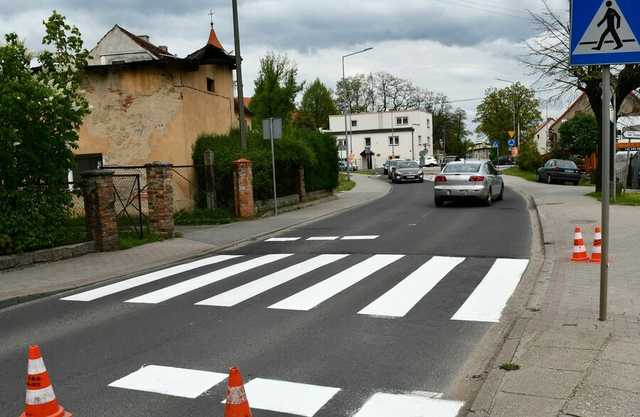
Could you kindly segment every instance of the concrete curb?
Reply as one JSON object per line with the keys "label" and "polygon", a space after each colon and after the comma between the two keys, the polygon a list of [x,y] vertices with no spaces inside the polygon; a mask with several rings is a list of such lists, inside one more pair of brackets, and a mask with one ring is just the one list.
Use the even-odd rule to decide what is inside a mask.
{"label": "concrete curb", "polygon": [[549,270],[548,278],[550,279],[552,269],[547,269],[547,263],[550,258],[546,256],[546,250],[541,217],[537,203],[531,195],[521,190],[510,188],[528,201],[528,207],[532,228],[532,242],[530,263],[523,278],[506,308],[503,317],[503,321],[497,324],[490,329],[461,371],[452,389],[452,393],[460,398],[470,398],[460,416],[489,416],[496,395],[501,385],[506,371],[499,369],[500,364],[511,361],[515,356],[532,312],[538,309],[538,300],[539,294],[544,294],[544,290],[540,291],[539,276]]}
{"label": "concrete curb", "polygon": [[[391,191],[393,187],[389,187],[387,191],[376,197],[358,204],[352,206],[339,209],[283,227],[266,232],[252,235],[242,239],[211,249],[181,257],[170,262],[156,265],[124,275],[120,275],[99,280],[91,283],[73,286],[65,289],[42,292],[0,300],[0,310],[32,301],[67,292],[100,285],[113,281],[114,282],[127,279],[157,270],[169,267],[193,260],[206,257],[218,252],[243,246],[252,243],[256,240],[299,227],[317,222],[363,206],[374,202],[387,196]],[[324,201],[315,200],[309,203],[316,203],[302,208],[302,209],[320,204]],[[331,201],[337,197],[333,196],[328,198],[326,201]]]}

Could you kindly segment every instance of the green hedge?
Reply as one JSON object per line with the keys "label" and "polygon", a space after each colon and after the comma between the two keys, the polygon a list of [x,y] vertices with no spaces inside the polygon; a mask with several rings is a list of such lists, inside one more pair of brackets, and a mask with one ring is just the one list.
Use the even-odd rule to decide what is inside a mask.
{"label": "green hedge", "polygon": [[76,241],[87,235],[83,225],[77,226],[68,215],[71,204],[71,194],[65,191],[47,189],[43,187],[26,187],[17,191],[0,190],[0,254],[4,255],[51,247]]}
{"label": "green hedge", "polygon": [[[254,194],[255,200],[266,200],[272,198],[273,190],[271,150],[269,141],[263,140],[261,131],[253,130],[248,133],[248,151],[242,152],[240,148],[239,130],[234,130],[228,135],[201,135],[194,146],[193,159],[198,174],[199,190],[205,190],[204,153],[208,148],[214,152],[215,160],[216,191],[218,204],[225,207],[233,207],[234,202],[233,189],[233,161],[243,157],[252,161]],[[303,129],[289,128],[285,130],[283,139],[275,141],[277,195],[284,196],[297,193],[297,171],[299,166],[304,166],[306,187],[308,191],[335,188],[338,182],[338,165],[336,145],[333,137],[322,133]],[[204,196],[201,192],[198,196],[198,207],[204,207]]]}

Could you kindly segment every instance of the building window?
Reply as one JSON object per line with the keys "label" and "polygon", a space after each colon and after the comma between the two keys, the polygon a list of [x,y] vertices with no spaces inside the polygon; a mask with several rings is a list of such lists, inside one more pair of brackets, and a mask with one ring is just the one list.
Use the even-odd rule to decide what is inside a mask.
{"label": "building window", "polygon": [[397,136],[390,136],[389,139],[389,145],[392,146],[398,146],[399,144],[399,137]]}
{"label": "building window", "polygon": [[352,120],[351,122],[351,126],[353,127],[357,127],[358,123],[357,122],[359,121],[355,120]]}
{"label": "building window", "polygon": [[418,137],[418,144],[421,145],[422,143],[422,137],[420,134]]}
{"label": "building window", "polygon": [[72,175],[69,179],[74,182],[78,182],[81,178],[81,174],[86,171],[101,169],[103,165],[103,158],[102,154],[81,154],[79,155],[75,155],[75,166],[72,170]]}
{"label": "building window", "polygon": [[407,125],[409,122],[408,117],[397,117],[396,120],[396,124],[399,125]]}
{"label": "building window", "polygon": [[207,78],[207,91],[211,92],[215,92],[215,80],[210,78]]}
{"label": "building window", "polygon": [[367,137],[366,139],[365,137],[365,146],[367,147],[371,147],[371,138]]}
{"label": "building window", "polygon": [[430,128],[430,121],[431,120],[427,119],[427,128]]}

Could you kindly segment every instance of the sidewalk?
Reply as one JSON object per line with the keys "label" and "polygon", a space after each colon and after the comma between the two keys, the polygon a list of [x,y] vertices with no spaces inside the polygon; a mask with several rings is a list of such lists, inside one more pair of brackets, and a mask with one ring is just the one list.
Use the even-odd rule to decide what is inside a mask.
{"label": "sidewalk", "polygon": [[[536,202],[543,232],[545,261],[525,311],[517,318],[511,331],[468,415],[500,417],[625,417],[640,416],[640,281],[637,249],[640,245],[638,222],[640,207],[611,206],[612,230],[608,322],[599,322],[599,265],[569,263],[573,242],[573,230],[576,225],[582,226],[588,248],[592,244],[594,227],[600,220],[600,203],[584,195],[592,189],[586,187],[552,186],[528,182],[519,178],[505,176],[505,182],[511,187]],[[520,365],[521,370],[508,372],[497,369],[504,361]]]}
{"label": "sidewalk", "polygon": [[336,199],[323,202],[278,216],[217,226],[180,227],[176,230],[182,233],[184,237],[150,244],[122,251],[103,253],[94,253],[79,257],[51,263],[36,264],[25,268],[0,272],[0,308],[55,293],[92,284],[111,279],[131,276],[238,245],[250,241],[293,227],[313,222],[342,212],[385,196],[390,190],[389,184],[376,178],[358,175],[352,176],[357,185],[352,191],[338,194]]}

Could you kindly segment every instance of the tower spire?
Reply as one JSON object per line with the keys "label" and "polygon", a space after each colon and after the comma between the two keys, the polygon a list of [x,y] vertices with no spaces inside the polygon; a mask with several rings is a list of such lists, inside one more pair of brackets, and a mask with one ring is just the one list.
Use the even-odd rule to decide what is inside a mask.
{"label": "tower spire", "polygon": [[214,27],[213,18],[215,14],[213,10],[214,9],[210,9],[209,15],[210,17],[210,33],[209,38],[207,43],[215,47],[220,49],[224,49],[215,32]]}

